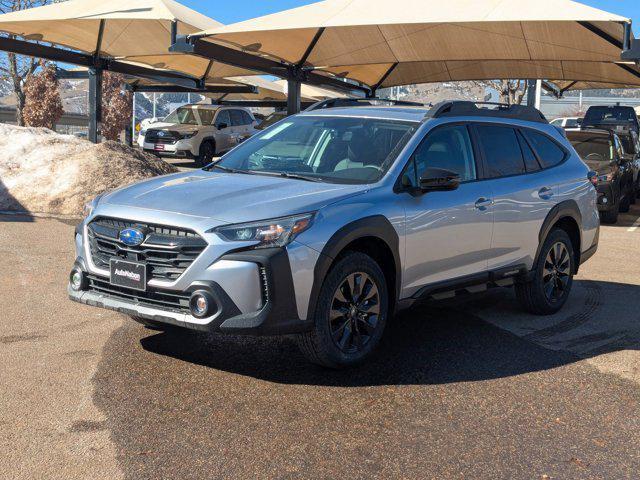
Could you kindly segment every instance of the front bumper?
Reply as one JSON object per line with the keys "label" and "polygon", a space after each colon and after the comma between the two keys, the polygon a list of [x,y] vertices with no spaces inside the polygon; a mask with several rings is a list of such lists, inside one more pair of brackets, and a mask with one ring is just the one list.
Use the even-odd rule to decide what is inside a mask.
{"label": "front bumper", "polygon": [[596,190],[598,195],[597,200],[597,207],[599,212],[606,212],[611,211],[618,208],[612,184],[607,182],[603,182],[597,185]]}
{"label": "front bumper", "polygon": [[162,156],[178,158],[194,158],[197,153],[194,150],[194,146],[192,141],[187,139],[188,140],[180,140],[174,143],[160,144],[163,149],[157,149],[157,145],[155,144],[144,141],[142,147],[144,151]]}
{"label": "front bumper", "polygon": [[[193,281],[186,290],[177,291],[151,287],[145,294],[118,287],[111,287],[108,278],[97,276],[90,272],[82,258],[78,259],[74,267],[81,269],[88,279],[86,289],[77,292],[69,284],[68,291],[71,300],[89,305],[108,309],[154,321],[201,331],[249,335],[278,335],[299,333],[310,330],[313,326],[310,322],[301,320],[298,314],[293,278],[287,249],[274,248],[233,253],[222,257],[212,266],[225,265],[220,271],[219,281],[211,280]],[[188,297],[197,290],[209,292],[216,304],[215,313],[204,319],[195,318],[188,309]],[[258,308],[248,312],[246,297],[240,306],[231,297],[238,298],[238,289],[245,291],[250,303],[259,303]],[[157,299],[168,295],[181,296],[180,305],[156,305]],[[259,292],[254,286],[257,281]],[[251,299],[257,295],[261,297],[257,299]]]}

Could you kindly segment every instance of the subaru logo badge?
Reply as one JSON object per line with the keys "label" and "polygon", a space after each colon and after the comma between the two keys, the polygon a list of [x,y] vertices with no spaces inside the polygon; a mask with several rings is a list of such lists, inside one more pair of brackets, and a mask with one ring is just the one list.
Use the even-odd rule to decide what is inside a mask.
{"label": "subaru logo badge", "polygon": [[159,131],[157,134],[158,137],[164,137],[166,135],[164,131]]}
{"label": "subaru logo badge", "polygon": [[143,243],[145,239],[145,234],[140,230],[136,228],[126,228],[128,229],[121,230],[119,234],[119,240],[126,245],[131,246],[137,246]]}

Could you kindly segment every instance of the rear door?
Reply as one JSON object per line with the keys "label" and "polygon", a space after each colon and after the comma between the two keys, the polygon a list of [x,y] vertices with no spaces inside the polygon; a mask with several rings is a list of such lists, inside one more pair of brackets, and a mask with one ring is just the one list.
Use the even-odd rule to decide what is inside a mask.
{"label": "rear door", "polygon": [[[485,174],[489,180],[494,197],[494,230],[488,267],[491,272],[506,267],[521,265],[531,268],[537,251],[539,233],[544,221],[556,202],[557,186],[553,173],[545,169],[532,144],[533,142],[527,131],[504,125],[492,124],[479,124],[474,127],[482,152]],[[531,132],[541,144],[541,149],[550,147],[546,142],[553,142],[544,135]]]}

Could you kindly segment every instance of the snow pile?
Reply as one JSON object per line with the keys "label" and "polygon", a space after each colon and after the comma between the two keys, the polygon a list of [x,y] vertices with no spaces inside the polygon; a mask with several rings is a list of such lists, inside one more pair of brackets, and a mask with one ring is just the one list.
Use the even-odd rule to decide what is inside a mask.
{"label": "snow pile", "polygon": [[29,128],[0,124],[0,210],[13,210],[66,215],[78,215],[82,213],[83,205],[101,193],[145,178],[177,172],[175,167],[154,157],[113,141],[96,145],[71,135],[62,135],[43,128]]}

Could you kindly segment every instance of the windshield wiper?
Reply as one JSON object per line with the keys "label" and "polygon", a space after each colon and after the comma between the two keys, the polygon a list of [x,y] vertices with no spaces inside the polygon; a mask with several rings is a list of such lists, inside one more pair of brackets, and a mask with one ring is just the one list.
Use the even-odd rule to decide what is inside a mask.
{"label": "windshield wiper", "polygon": [[250,175],[254,173],[246,170],[235,169],[230,167],[226,167],[216,164],[210,165],[212,166],[207,167],[207,170],[213,169],[217,169],[225,171],[231,173],[244,174],[248,174]]}
{"label": "windshield wiper", "polygon": [[280,172],[258,171],[252,171],[253,174],[280,177],[291,179],[301,180],[305,181],[314,182],[320,182],[324,181],[321,178],[310,176],[292,173],[286,172]]}

